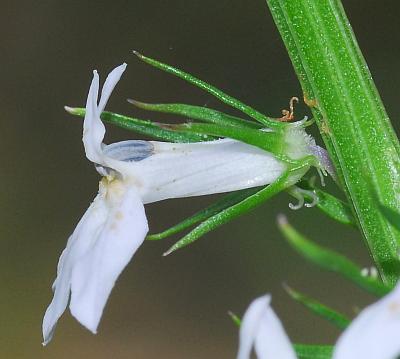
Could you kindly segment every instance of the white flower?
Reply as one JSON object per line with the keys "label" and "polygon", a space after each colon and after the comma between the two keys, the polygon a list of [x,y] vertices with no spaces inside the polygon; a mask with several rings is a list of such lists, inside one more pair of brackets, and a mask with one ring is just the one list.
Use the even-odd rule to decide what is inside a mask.
{"label": "white flower", "polygon": [[279,319],[270,306],[271,296],[265,295],[254,300],[249,306],[243,317],[240,329],[239,340],[239,350],[237,355],[237,359],[249,359],[251,354],[253,346],[258,358],[263,359],[296,359],[295,353]]}
{"label": "white flower", "polygon": [[396,359],[400,354],[400,284],[397,284],[395,288],[387,295],[375,303],[366,308],[353,320],[351,324],[339,338],[336,344],[333,356],[333,359],[352,359],[356,358],[371,359]]}
{"label": "white flower", "polygon": [[[70,309],[73,316],[88,329],[95,333],[108,297],[119,275],[142,243],[148,231],[148,226],[143,204],[166,199],[225,192],[269,184],[276,180],[286,169],[286,164],[276,159],[274,155],[253,146],[229,139],[189,144],[178,144],[149,141],[123,141],[106,146],[102,143],[105,133],[105,128],[99,117],[126,67],[125,63],[112,71],[106,79],[98,104],[99,78],[95,70],[88,96],[84,121],[83,142],[87,158],[94,163],[98,172],[105,177],[100,181],[98,194],[78,224],[60,258],[57,270],[57,277],[53,285],[54,297],[45,314],[43,322],[44,345],[51,340],[58,320],[66,308],[70,297]],[[306,142],[306,146],[299,146],[300,150],[293,154],[297,158],[301,157],[303,151],[309,154],[308,144],[313,145],[314,141],[304,134],[304,130],[299,128],[300,141]]]}
{"label": "white flower", "polygon": [[[393,290],[393,291],[375,303],[365,308],[352,322],[339,338],[334,348],[333,359],[353,359],[357,358],[370,359],[396,359],[400,354],[400,283]],[[279,320],[270,306],[270,296],[266,295],[253,301],[248,308],[243,318],[240,330],[239,349],[237,359],[249,359],[253,345],[259,359],[289,359],[296,358],[293,348]]]}

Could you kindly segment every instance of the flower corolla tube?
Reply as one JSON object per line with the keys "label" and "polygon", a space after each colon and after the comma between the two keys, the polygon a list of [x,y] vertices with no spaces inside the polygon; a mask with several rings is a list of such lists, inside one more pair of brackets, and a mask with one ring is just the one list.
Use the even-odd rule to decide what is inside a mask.
{"label": "flower corolla tube", "polygon": [[[43,319],[43,331],[44,345],[51,340],[58,320],[68,305],[73,316],[83,325],[95,334],[104,308],[104,307],[117,278],[144,240],[148,231],[148,224],[144,208],[144,204],[168,199],[233,191],[273,183],[287,168],[287,164],[277,159],[274,155],[254,146],[232,139],[223,139],[194,143],[169,143],[153,141],[128,140],[107,145],[103,143],[105,128],[100,118],[112,91],[126,68],[126,64],[121,64],[108,75],[98,100],[99,84],[99,76],[95,70],[87,99],[85,116],[83,124],[83,140],[86,156],[103,177],[99,185],[98,193],[69,238],[66,247],[60,257],[57,269],[57,276],[53,285],[54,295]],[[287,136],[294,144],[288,147],[288,155],[295,159],[312,154],[315,147],[315,141],[306,134],[302,127]]]}

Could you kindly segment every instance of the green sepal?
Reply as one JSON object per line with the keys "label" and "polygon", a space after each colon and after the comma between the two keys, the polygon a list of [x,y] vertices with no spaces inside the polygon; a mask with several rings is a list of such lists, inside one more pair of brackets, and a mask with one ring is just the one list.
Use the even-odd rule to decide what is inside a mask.
{"label": "green sepal", "polygon": [[294,248],[296,250],[307,259],[314,264],[326,270],[336,272],[369,292],[378,296],[382,296],[390,292],[391,288],[375,278],[361,275],[361,269],[355,264],[345,257],[333,251],[318,245],[307,239],[293,228],[287,221],[285,217],[282,215],[278,217],[279,227],[285,237]]}
{"label": "green sepal", "polygon": [[[104,111],[100,116],[103,121],[131,131],[157,139],[163,140],[169,142],[176,142],[185,143],[207,141],[215,139],[214,137],[207,135],[176,131],[164,128],[161,127],[151,121],[133,118],[110,112]],[[68,106],[67,111],[72,114],[77,116],[84,117],[86,112],[85,108],[69,108]]]}
{"label": "green sepal", "polygon": [[381,211],[386,218],[389,222],[393,226],[398,230],[400,231],[400,213],[399,213],[392,209],[386,206],[380,205],[380,207]]}
{"label": "green sepal", "polygon": [[314,299],[307,296],[297,291],[286,285],[284,285],[284,288],[291,298],[303,305],[315,314],[327,320],[336,326],[340,329],[344,329],[350,324],[350,320],[346,316],[327,306]]}
{"label": "green sepal", "polygon": [[251,195],[259,191],[259,188],[251,188],[231,193],[225,196],[221,199],[215,202],[211,205],[200,211],[196,213],[190,217],[170,228],[162,232],[154,234],[148,235],[146,239],[151,240],[157,240],[162,239],[180,232],[196,224],[205,220],[210,217],[235,204],[241,201]]}
{"label": "green sepal", "polygon": [[229,207],[210,217],[192,230],[172,246],[169,250],[164,253],[164,256],[167,255],[192,243],[205,234],[243,214],[250,211],[286,188],[286,186],[291,185],[289,173],[287,172],[273,183],[263,188],[254,194],[249,196],[242,201]]}
{"label": "green sepal", "polygon": [[266,116],[256,110],[236,99],[230,96],[213,86],[183,71],[166,64],[145,56],[136,51],[132,52],[141,60],[154,67],[178,77],[209,93],[217,98],[224,103],[234,108],[239,110],[245,114],[261,123],[269,128],[281,128],[288,125],[287,124],[280,122],[275,119]]}
{"label": "green sepal", "polygon": [[256,122],[245,120],[241,118],[223,113],[219,111],[205,107],[196,106],[192,105],[171,103],[167,104],[154,104],[146,103],[131,99],[128,99],[128,102],[142,109],[157,112],[174,114],[196,120],[223,125],[231,126],[246,127],[259,129],[263,126]]}
{"label": "green sepal", "polygon": [[334,347],[330,345],[314,345],[298,344],[294,344],[294,348],[296,352],[298,359],[331,359],[332,357]]}

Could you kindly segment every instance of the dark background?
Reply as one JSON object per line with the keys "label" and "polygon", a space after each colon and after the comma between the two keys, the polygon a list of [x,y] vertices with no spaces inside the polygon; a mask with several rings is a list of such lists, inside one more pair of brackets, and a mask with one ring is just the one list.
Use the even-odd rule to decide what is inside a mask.
{"label": "dark background", "polygon": [[[374,299],[335,275],[315,269],[293,252],[278,232],[275,223],[276,215],[282,211],[304,233],[327,246],[340,250],[363,266],[372,264],[357,232],[330,221],[315,209],[305,209],[295,212],[288,210],[289,197],[283,194],[251,213],[209,234],[195,244],[166,258],[160,256],[177,238],[158,242],[146,242],[123,273],[112,293],[99,328],[99,334],[94,336],[81,326],[66,312],[60,320],[55,337],[47,348],[41,346],[41,320],[52,295],[50,287],[55,275],[56,263],[70,233],[96,193],[98,176],[91,163],[85,159],[81,138],[81,121],[65,113],[63,105],[84,105],[93,69],[97,68],[103,80],[110,69],[125,61],[130,65],[107,106],[110,110],[159,120],[161,116],[140,112],[124,101],[129,97],[151,102],[185,102],[228,110],[215,99],[181,81],[141,63],[130,52],[134,49],[186,70],[211,83],[267,114],[278,116],[292,95],[301,96],[300,88],[264,0],[185,1],[181,0],[44,1],[3,1],[0,22],[1,54],[0,73],[2,93],[0,97],[1,129],[1,170],[0,351],[0,358],[233,358],[237,347],[237,329],[226,314],[229,309],[241,315],[251,300],[267,292],[273,293],[273,305],[294,342],[333,343],[338,334],[337,330],[290,300],[281,287],[285,282],[350,315]],[[397,127],[399,69],[399,1],[345,0],[344,5],[388,111]],[[146,208],[151,228],[155,232],[175,223],[214,200],[208,197],[169,201],[150,205]],[[132,133],[109,127],[106,142],[138,137]],[[308,113],[305,106],[301,104],[296,108],[300,117]]]}

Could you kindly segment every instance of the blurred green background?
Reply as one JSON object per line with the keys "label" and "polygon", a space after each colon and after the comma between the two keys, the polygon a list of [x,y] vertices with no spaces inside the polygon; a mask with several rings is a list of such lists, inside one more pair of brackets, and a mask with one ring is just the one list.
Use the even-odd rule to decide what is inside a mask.
{"label": "blurred green background", "polygon": [[[41,323],[44,312],[52,297],[50,287],[55,275],[57,261],[70,233],[96,193],[99,176],[84,155],[81,139],[81,121],[65,113],[63,105],[84,105],[93,69],[98,69],[103,79],[110,69],[125,61],[130,65],[107,108],[112,111],[156,119],[173,119],[139,111],[124,101],[128,97],[151,102],[185,102],[227,110],[217,100],[177,79],[140,63],[130,52],[134,49],[186,70],[211,83],[267,114],[279,116],[291,96],[302,95],[289,61],[264,1],[227,0],[213,1],[156,0],[76,1],[2,1],[1,28],[1,156],[1,235],[0,358],[233,358],[237,347],[237,329],[226,314],[229,309],[241,315],[251,300],[267,292],[273,293],[273,306],[282,320],[292,340],[298,342],[331,343],[337,337],[338,331],[290,300],[281,287],[285,282],[351,315],[373,299],[333,274],[322,272],[305,262],[292,251],[277,230],[275,222],[277,213],[285,213],[298,229],[327,246],[338,249],[363,266],[372,264],[357,232],[334,223],[315,210],[306,208],[296,212],[288,210],[289,197],[283,194],[250,214],[209,234],[197,243],[166,258],[160,256],[177,238],[144,244],[121,276],[107,304],[98,335],[94,336],[81,326],[66,312],[59,322],[55,337],[47,348],[41,346]],[[398,115],[399,53],[399,1],[374,1],[345,0],[344,5],[391,118],[396,121]],[[206,205],[216,197],[167,201],[146,206],[152,232],[166,228]],[[132,133],[109,127],[106,142],[137,137]],[[296,109],[299,117],[308,113],[306,107],[300,104]]]}

